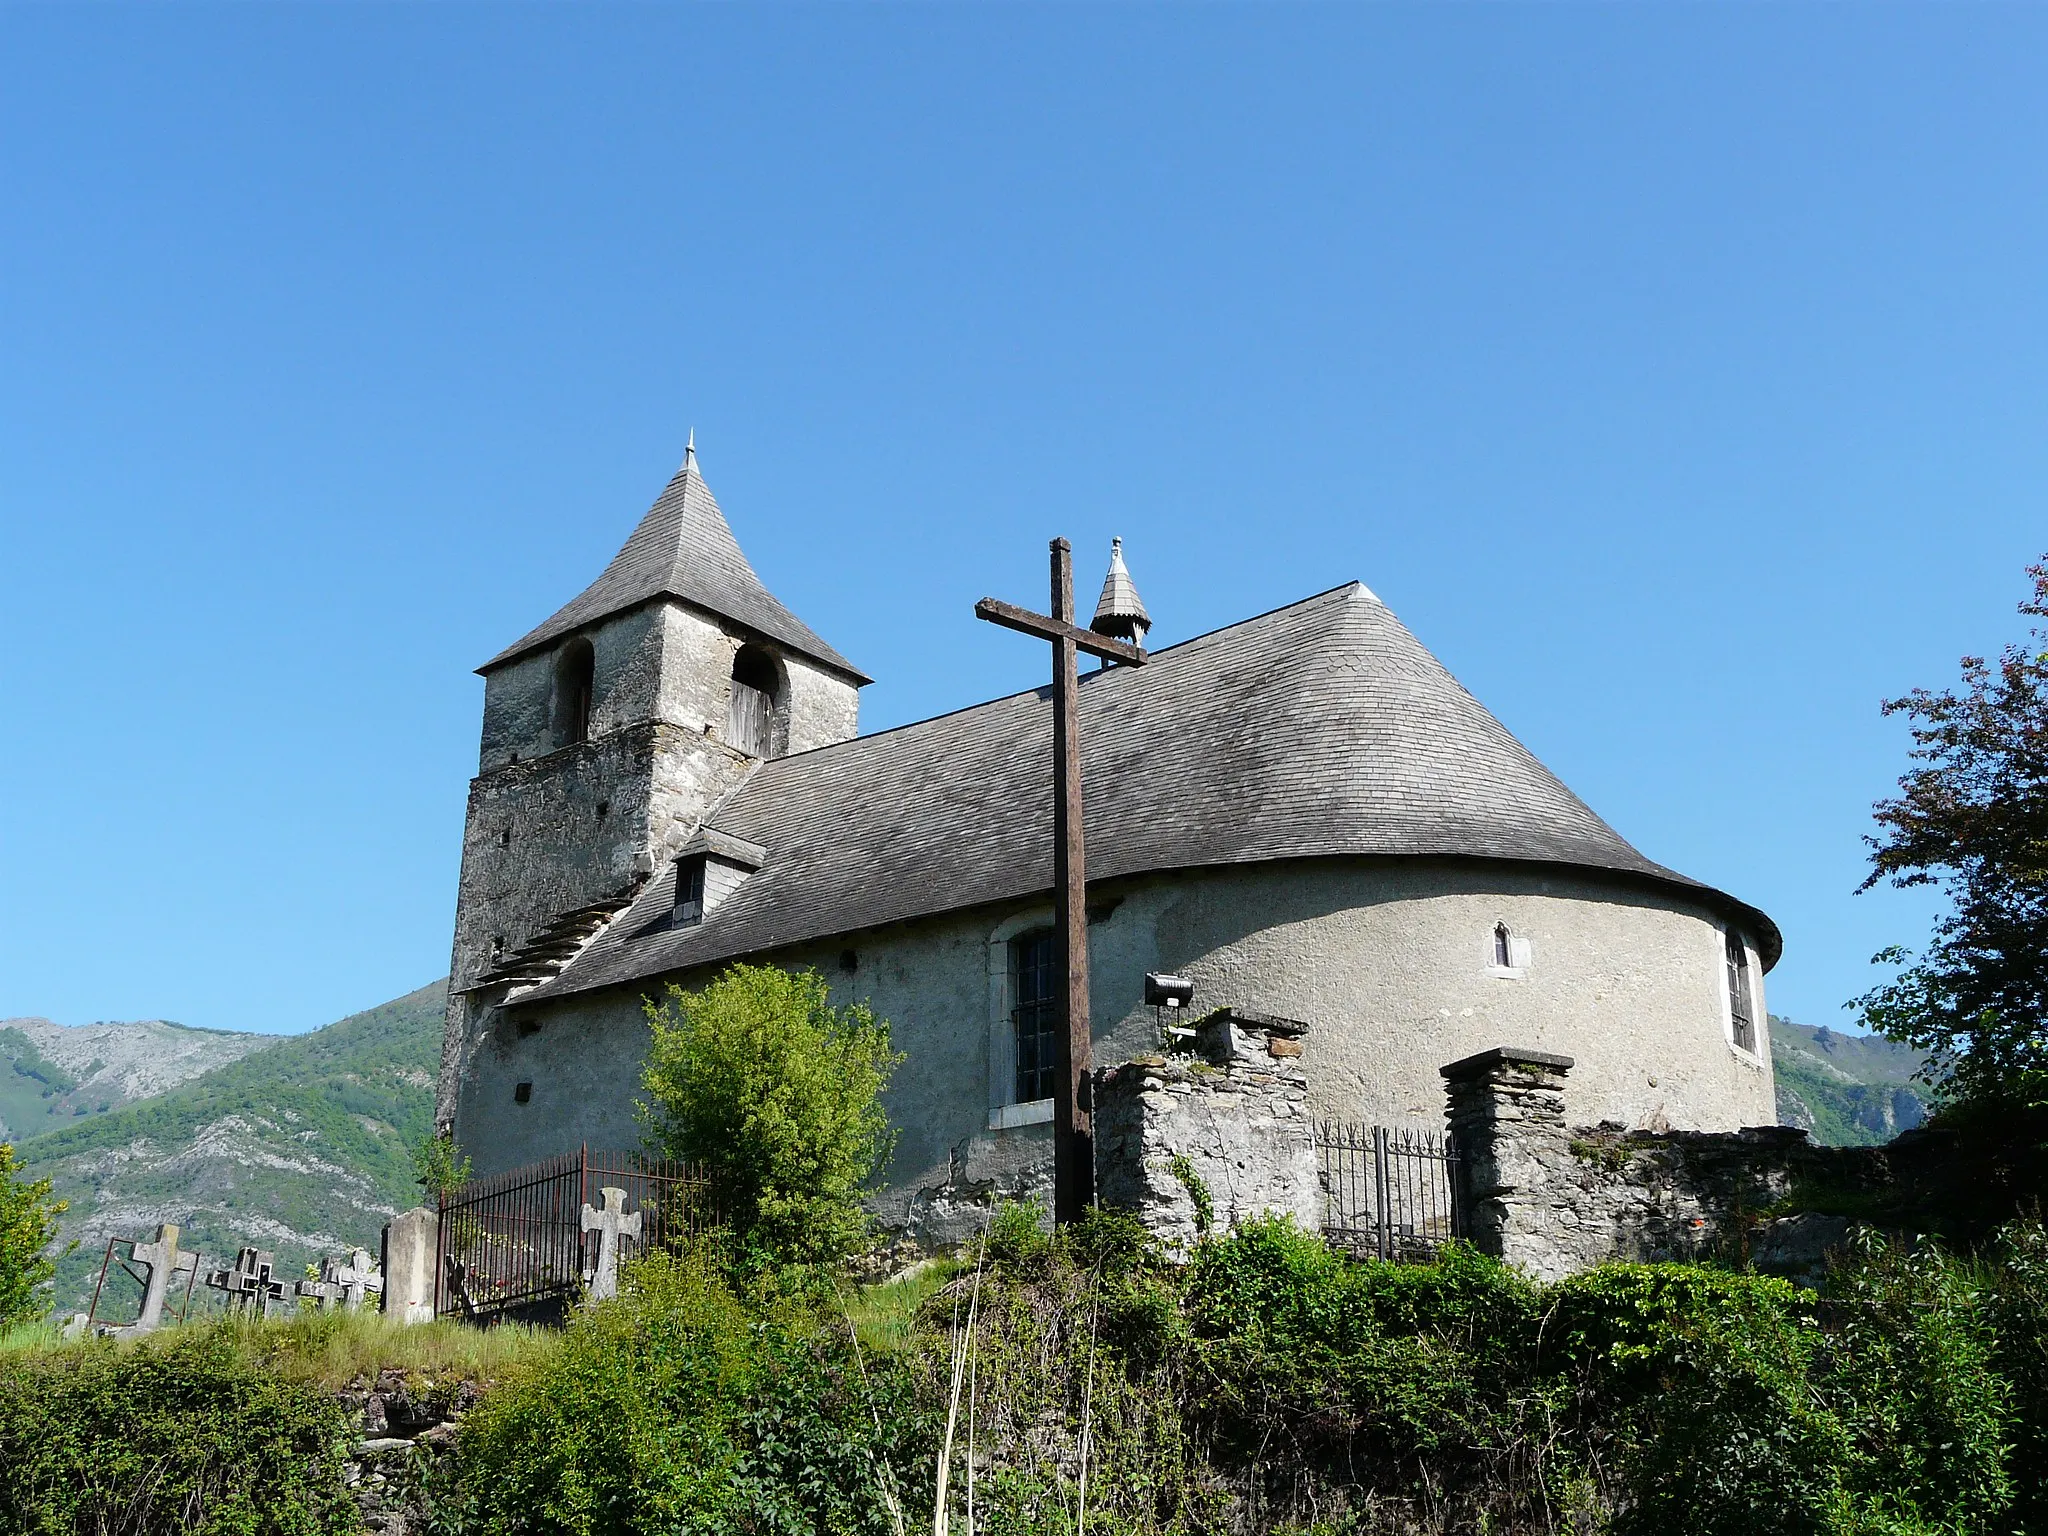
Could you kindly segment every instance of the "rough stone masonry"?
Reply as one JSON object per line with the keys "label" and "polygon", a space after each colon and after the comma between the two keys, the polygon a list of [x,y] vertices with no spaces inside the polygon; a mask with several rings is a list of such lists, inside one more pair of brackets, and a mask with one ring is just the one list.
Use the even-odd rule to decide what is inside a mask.
{"label": "rough stone masonry", "polygon": [[1203,1019],[1192,1032],[1191,1049],[1138,1057],[1123,1065],[1097,1070],[1093,1085],[1099,1203],[1136,1214],[1169,1249],[1185,1252],[1210,1228],[1221,1232],[1263,1214],[1286,1215],[1310,1232],[1320,1225],[1320,1185],[1301,1049],[1306,1024],[1246,1010],[1226,1008]]}

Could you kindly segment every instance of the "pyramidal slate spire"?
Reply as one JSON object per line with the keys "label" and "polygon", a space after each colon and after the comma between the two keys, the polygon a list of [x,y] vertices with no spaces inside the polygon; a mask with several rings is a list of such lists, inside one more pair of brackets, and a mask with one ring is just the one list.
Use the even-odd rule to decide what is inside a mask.
{"label": "pyramidal slate spire", "polygon": [[863,684],[871,680],[825,642],[769,592],[747,560],[699,468],[692,429],[681,467],[597,580],[553,616],[477,669],[486,673],[582,627],[664,596],[675,598],[759,634]]}

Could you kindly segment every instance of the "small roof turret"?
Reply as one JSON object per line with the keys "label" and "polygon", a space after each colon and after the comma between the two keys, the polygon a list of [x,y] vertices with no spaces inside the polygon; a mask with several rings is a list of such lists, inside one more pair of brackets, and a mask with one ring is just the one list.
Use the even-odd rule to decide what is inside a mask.
{"label": "small roof turret", "polygon": [[1113,538],[1110,564],[1091,626],[1092,631],[1140,645],[1153,624],[1124,562],[1121,537]]}

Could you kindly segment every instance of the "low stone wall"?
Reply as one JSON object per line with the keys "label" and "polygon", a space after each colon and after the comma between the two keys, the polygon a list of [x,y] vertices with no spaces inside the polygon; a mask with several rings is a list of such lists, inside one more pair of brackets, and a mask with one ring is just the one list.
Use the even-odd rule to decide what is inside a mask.
{"label": "low stone wall", "polygon": [[1567,1116],[1568,1057],[1504,1046],[1445,1067],[1452,1142],[1459,1154],[1467,1234],[1476,1246],[1549,1281],[1609,1260],[1646,1261],[1724,1259],[1807,1280],[1816,1279],[1851,1223],[1840,1215],[1790,1209],[1802,1195],[1825,1190],[1837,1205],[1876,1195],[1897,1182],[1891,1148],[1822,1148],[1796,1128],[1773,1126],[1726,1132],[1640,1132],[1609,1123],[1572,1129]]}
{"label": "low stone wall", "polygon": [[480,1391],[475,1383],[461,1380],[441,1389],[419,1387],[397,1372],[385,1372],[366,1388],[339,1394],[343,1409],[360,1419],[362,1435],[344,1473],[368,1531],[375,1536],[412,1536],[429,1528],[426,1491],[439,1458],[451,1456],[462,1416],[476,1401]]}
{"label": "low stone wall", "polygon": [[1093,1082],[1098,1199],[1102,1205],[1134,1213],[1170,1250],[1187,1251],[1207,1225],[1220,1232],[1261,1214],[1287,1214],[1309,1231],[1321,1221],[1318,1172],[1301,1055],[1304,1024],[1240,1010],[1225,1010],[1201,1021],[1187,1051],[1141,1057],[1096,1073]]}

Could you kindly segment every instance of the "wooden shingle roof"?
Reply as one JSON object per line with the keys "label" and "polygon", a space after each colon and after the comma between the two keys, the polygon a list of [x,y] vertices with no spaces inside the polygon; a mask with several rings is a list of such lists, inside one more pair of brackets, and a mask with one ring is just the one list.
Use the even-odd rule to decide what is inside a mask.
{"label": "wooden shingle roof", "polygon": [[[1152,654],[1147,665],[1083,675],[1079,691],[1090,881],[1155,871],[1326,856],[1411,857],[1492,860],[1593,870],[1684,893],[1748,928],[1768,966],[1782,945],[1766,914],[1645,858],[1534,758],[1364,586],[1354,583]],[[708,819],[717,829],[765,847],[764,864],[696,927],[668,929],[674,874],[664,871],[562,973],[530,996],[587,991],[897,921],[1046,892],[1052,887],[1050,690],[1040,689],[765,764]]]}

